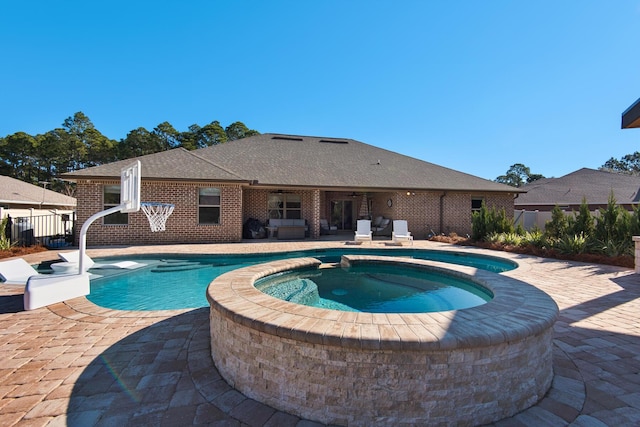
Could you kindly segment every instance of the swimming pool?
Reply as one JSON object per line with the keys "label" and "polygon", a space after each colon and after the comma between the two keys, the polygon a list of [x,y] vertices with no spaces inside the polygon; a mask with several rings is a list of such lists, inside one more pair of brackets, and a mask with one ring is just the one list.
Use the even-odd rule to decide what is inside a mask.
{"label": "swimming pool", "polygon": [[379,264],[375,262],[346,267],[313,268],[301,269],[267,276],[255,282],[256,289],[282,300],[319,308],[325,308],[343,311],[377,313],[422,313],[464,309],[484,304],[492,298],[491,293],[486,289],[458,276],[404,266]]}
{"label": "swimming pool", "polygon": [[[118,310],[137,310],[144,311],[182,309],[206,307],[208,303],[205,294],[208,284],[220,275],[239,268],[281,259],[305,257],[314,257],[325,263],[337,263],[344,254],[393,256],[432,260],[473,267],[493,272],[502,272],[516,268],[517,264],[509,260],[482,255],[446,251],[411,249],[387,249],[340,248],[336,249],[319,249],[263,254],[219,255],[156,255],[117,257],[121,259],[134,260],[147,266],[136,270],[117,271],[110,270],[108,275],[91,280],[91,293],[86,297],[92,302],[103,307]],[[96,271],[98,275],[105,271]],[[95,259],[101,262],[105,259]]]}

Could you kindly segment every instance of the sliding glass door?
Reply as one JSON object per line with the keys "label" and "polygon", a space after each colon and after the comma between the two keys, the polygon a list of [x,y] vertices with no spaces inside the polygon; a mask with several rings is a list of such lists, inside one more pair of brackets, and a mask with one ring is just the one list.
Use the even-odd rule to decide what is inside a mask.
{"label": "sliding glass door", "polygon": [[331,202],[331,224],[337,226],[339,230],[353,230],[353,201],[349,200],[336,200]]}

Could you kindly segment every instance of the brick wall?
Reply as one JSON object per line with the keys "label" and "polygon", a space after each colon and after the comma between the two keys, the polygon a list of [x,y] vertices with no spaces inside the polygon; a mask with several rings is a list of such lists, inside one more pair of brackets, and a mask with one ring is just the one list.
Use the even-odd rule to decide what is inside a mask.
{"label": "brick wall", "polygon": [[537,289],[505,276],[468,267],[426,261],[352,255],[344,265],[372,261],[398,267],[408,264],[447,275],[467,278],[491,290],[496,299],[482,306],[465,309],[464,315],[454,312],[401,314],[395,313],[354,313],[308,307],[279,300],[262,293],[254,287],[254,281],[264,276],[319,265],[321,261],[311,258],[281,260],[236,270],[218,277],[207,289],[210,312],[211,355],[220,374],[230,385],[254,400],[295,415],[327,424],[391,426],[404,425],[483,425],[511,416],[534,404],[545,395],[553,379],[553,325],[559,310],[550,297]]}
{"label": "brick wall", "polygon": [[[408,192],[390,192],[388,193],[372,193],[373,206],[372,213],[373,217],[381,215],[388,218],[407,220],[409,229],[416,238],[424,239],[431,231],[448,234],[454,232],[460,235],[471,234],[471,220],[472,216],[471,203],[472,198],[483,198],[490,209],[493,205],[497,209],[505,208],[507,215],[513,217],[513,195],[502,193],[485,193],[481,194],[457,192]],[[387,200],[392,199],[392,206],[388,207]],[[441,197],[442,199],[442,222],[441,219]]]}
{"label": "brick wall", "polygon": [[[88,230],[87,245],[198,243],[236,242],[242,240],[242,224],[249,218],[255,218],[265,223],[268,218],[268,196],[273,190],[248,188],[233,184],[217,185],[221,190],[221,223],[216,225],[198,225],[198,188],[210,184],[154,181],[144,181],[141,190],[143,201],[174,203],[176,207],[166,224],[166,231],[154,233],[150,231],[148,220],[142,211],[129,214],[129,225],[103,225],[102,219],[97,220]],[[409,229],[417,239],[424,239],[431,231],[448,234],[454,232],[460,235],[471,234],[471,199],[483,197],[488,207],[504,208],[509,216],[513,214],[513,195],[498,193],[493,194],[424,192],[383,192],[378,193],[366,193],[372,204],[371,215],[407,220]],[[302,215],[309,225],[311,238],[319,237],[319,219],[330,218],[331,200],[351,199],[351,192],[328,192],[312,189],[291,191],[301,195]],[[119,181],[92,181],[78,181],[77,194],[78,230],[88,217],[103,210],[103,185],[119,184]],[[355,224],[362,199],[360,195],[353,199],[353,219]],[[441,222],[441,197],[444,215]],[[393,202],[390,208],[387,203],[390,198]]]}
{"label": "brick wall", "polygon": [[[268,218],[268,200],[269,194],[273,193],[274,190],[245,188],[243,194],[244,210],[241,214],[243,222],[250,218],[255,218],[266,224]],[[302,218],[306,220],[309,227],[311,237],[315,237],[319,236],[320,202],[320,190],[293,190],[290,192],[301,196],[301,212]]]}
{"label": "brick wall", "polygon": [[[150,229],[148,219],[142,211],[130,213],[127,225],[103,225],[103,218],[96,220],[87,230],[87,245],[93,246],[108,245],[135,244],[207,243],[220,242],[239,242],[242,237],[242,188],[238,185],[217,185],[221,190],[221,213],[220,224],[210,225],[198,225],[198,188],[213,185],[208,184],[149,181],[143,181],[141,189],[141,201],[171,203],[175,205],[174,211],[166,223],[166,231],[153,233]],[[93,181],[79,181],[77,187],[78,211],[78,232],[76,238],[76,245],[78,240],[80,227],[91,215],[104,210],[103,201],[103,185],[119,184],[119,181]]]}

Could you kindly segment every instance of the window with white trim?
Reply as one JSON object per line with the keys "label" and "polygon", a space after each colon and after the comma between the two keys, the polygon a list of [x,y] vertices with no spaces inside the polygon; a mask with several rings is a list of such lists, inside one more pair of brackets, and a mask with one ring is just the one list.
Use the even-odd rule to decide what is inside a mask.
{"label": "window with white trim", "polygon": [[[105,185],[103,188],[103,209],[106,210],[114,207],[120,205],[121,187],[118,183],[118,185]],[[117,212],[108,215],[103,218],[103,224],[108,225],[128,225],[128,213]]]}
{"label": "window with white trim", "polygon": [[484,201],[484,198],[480,197],[476,197],[471,199],[471,208],[472,212],[476,212],[480,210]]}
{"label": "window with white trim", "polygon": [[205,188],[199,188],[198,199],[198,218],[199,224],[220,224],[221,204],[221,192],[219,188],[207,187]]}
{"label": "window with white trim", "polygon": [[302,219],[301,204],[301,196],[298,194],[270,193],[268,200],[268,209],[269,219]]}

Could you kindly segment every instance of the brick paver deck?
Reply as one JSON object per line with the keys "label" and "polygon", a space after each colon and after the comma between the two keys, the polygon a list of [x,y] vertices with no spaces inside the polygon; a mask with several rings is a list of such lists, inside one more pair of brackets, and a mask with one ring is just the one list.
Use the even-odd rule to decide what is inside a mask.
{"label": "brick paver deck", "polygon": [[[313,426],[319,424],[280,412],[245,397],[221,379],[210,358],[208,309],[150,312],[120,312],[95,306],[83,297],[28,312],[23,311],[21,288],[0,285],[0,426],[119,426],[134,425],[173,426],[194,425]],[[533,407],[511,418],[497,422],[496,426],[640,426],[640,277],[628,269],[537,258],[511,254],[493,253],[513,259],[520,263],[519,269],[504,274],[527,281],[551,295],[560,307],[560,316],[555,326],[553,386],[545,398]],[[277,251],[319,247],[344,246],[344,242],[278,242],[223,245],[197,245],[95,249],[88,253],[93,256],[129,253],[237,253]],[[488,251],[416,241],[414,247],[461,250],[482,253]],[[55,258],[54,251],[25,257],[30,263]],[[385,242],[373,241],[372,246],[382,246]]]}

